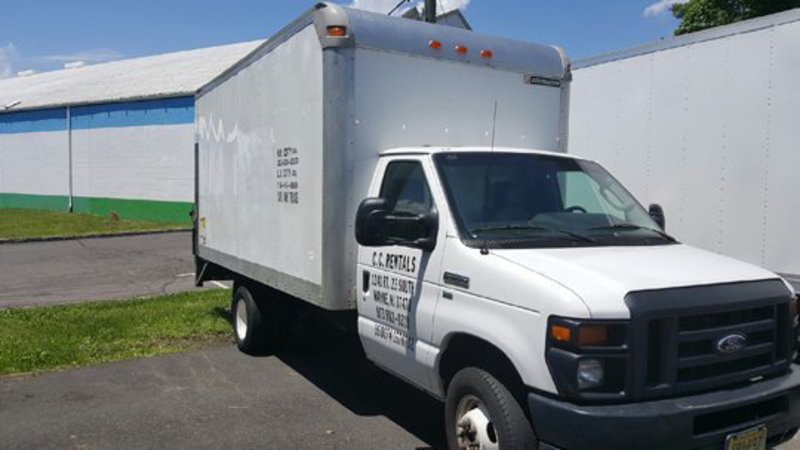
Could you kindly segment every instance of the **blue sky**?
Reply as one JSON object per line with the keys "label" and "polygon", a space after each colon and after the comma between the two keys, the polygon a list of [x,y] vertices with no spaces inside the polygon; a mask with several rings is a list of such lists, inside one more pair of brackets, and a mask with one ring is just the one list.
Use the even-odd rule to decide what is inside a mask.
{"label": "blue sky", "polygon": [[[90,64],[125,58],[266,38],[314,3],[309,0],[66,0],[2,0],[0,11],[0,77],[14,76],[17,72],[30,69],[40,71],[60,69],[66,63],[81,61]],[[672,0],[438,0],[444,8],[461,7],[476,31],[530,41],[556,44],[564,47],[574,60],[670,36],[677,23],[666,8]],[[387,11],[400,0],[340,0],[336,2],[372,10]]]}

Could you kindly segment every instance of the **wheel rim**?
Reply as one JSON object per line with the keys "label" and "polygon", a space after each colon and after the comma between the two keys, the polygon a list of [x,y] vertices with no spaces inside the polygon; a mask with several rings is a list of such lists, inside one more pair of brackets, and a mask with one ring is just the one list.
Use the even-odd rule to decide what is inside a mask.
{"label": "wheel rim", "polygon": [[456,431],[457,441],[459,449],[478,450],[497,450],[499,447],[495,428],[487,409],[481,400],[474,396],[469,395],[462,398],[459,402],[456,412]]}
{"label": "wheel rim", "polygon": [[244,301],[240,299],[236,305],[235,323],[236,333],[239,340],[243,340],[246,338],[248,329],[247,314],[247,309],[246,305]]}

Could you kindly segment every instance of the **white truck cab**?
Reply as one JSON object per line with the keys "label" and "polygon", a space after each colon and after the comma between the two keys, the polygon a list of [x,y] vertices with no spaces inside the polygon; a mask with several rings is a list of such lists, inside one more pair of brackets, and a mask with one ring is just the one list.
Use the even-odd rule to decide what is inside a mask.
{"label": "white truck cab", "polygon": [[[379,365],[446,400],[451,441],[495,449],[495,437],[520,432],[506,428],[484,434],[487,423],[497,427],[497,416],[516,413],[499,410],[506,394],[524,400],[517,413],[532,418],[537,437],[570,448],[700,448],[706,442],[714,449],[715,431],[726,431],[733,425],[763,425],[764,411],[746,406],[742,421],[719,411],[724,402],[739,411],[754,394],[751,381],[787,371],[792,359],[793,288],[770,271],[679,243],[663,231],[663,214],[652,218],[626,190],[597,163],[559,153],[503,148],[404,148],[383,152],[373,182],[356,218],[361,286],[357,325],[366,354]],[[496,398],[488,398],[475,385],[454,399],[449,389],[459,373],[485,382],[487,392],[496,382],[510,390]],[[669,394],[698,392],[739,383],[741,388],[663,401]],[[774,395],[799,382],[795,375],[769,383]],[[619,430],[630,419],[641,425]],[[699,428],[709,437],[705,440],[692,433]],[[784,331],[776,333],[775,324],[782,322]],[[746,438],[761,436],[761,427]],[[570,433],[576,427],[588,433]]]}
{"label": "white truck cab", "polygon": [[770,271],[685,245],[666,233],[664,212],[655,204],[646,210],[598,163],[566,154],[570,63],[560,48],[504,39],[455,28],[378,15],[321,2],[197,93],[195,248],[197,281],[233,279],[233,326],[238,347],[247,354],[276,348],[286,323],[312,313],[346,323],[358,335],[369,360],[444,402],[447,445],[460,449],[758,449],[790,439],[800,425],[800,373],[795,367],[797,298],[790,285]]}

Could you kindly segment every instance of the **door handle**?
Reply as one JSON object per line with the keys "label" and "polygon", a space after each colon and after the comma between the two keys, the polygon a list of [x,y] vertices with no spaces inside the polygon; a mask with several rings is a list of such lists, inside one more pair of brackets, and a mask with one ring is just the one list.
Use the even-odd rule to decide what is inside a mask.
{"label": "door handle", "polygon": [[450,272],[444,272],[443,276],[443,280],[445,284],[456,286],[465,289],[469,289],[470,283],[470,279],[468,277]]}

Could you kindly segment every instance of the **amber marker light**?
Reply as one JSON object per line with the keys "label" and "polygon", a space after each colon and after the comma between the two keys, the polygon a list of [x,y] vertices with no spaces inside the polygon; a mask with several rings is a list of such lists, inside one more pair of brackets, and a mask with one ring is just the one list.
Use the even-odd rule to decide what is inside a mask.
{"label": "amber marker light", "polygon": [[442,47],[443,46],[441,41],[434,40],[430,40],[428,44],[428,46],[432,49],[436,50],[440,50]]}
{"label": "amber marker light", "polygon": [[346,37],[347,35],[347,28],[344,26],[328,26],[327,29],[328,35],[332,37]]}
{"label": "amber marker light", "polygon": [[552,325],[550,329],[550,335],[553,340],[559,342],[569,342],[571,339],[571,331],[568,327],[561,325]]}
{"label": "amber marker light", "polygon": [[456,53],[462,55],[466,55],[469,51],[468,47],[458,44],[455,48]]}
{"label": "amber marker light", "polygon": [[608,344],[608,327],[604,325],[584,325],[580,327],[578,334],[578,342],[580,346],[600,346]]}
{"label": "amber marker light", "polygon": [[493,52],[490,50],[483,50],[480,52],[480,56],[485,59],[491,59],[493,56]]}

